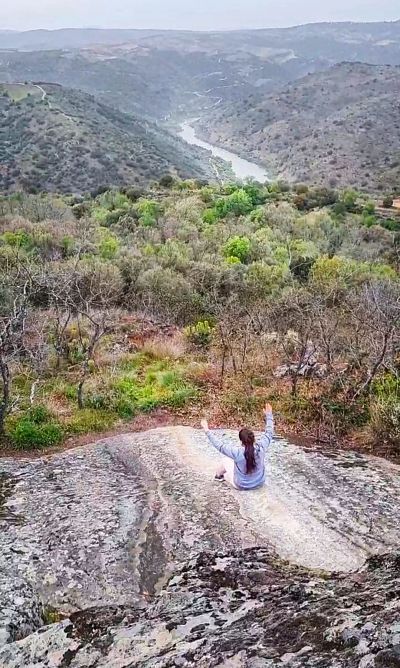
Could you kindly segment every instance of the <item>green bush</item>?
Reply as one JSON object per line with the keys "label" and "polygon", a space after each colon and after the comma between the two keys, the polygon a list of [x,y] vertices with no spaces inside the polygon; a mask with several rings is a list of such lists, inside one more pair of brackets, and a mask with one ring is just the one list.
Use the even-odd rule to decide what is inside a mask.
{"label": "green bush", "polygon": [[28,413],[28,419],[32,422],[38,425],[43,424],[52,420],[53,416],[49,410],[45,406],[38,404],[38,405],[31,407]]}
{"label": "green bush", "polygon": [[31,249],[33,245],[33,241],[31,236],[23,230],[19,230],[14,232],[8,231],[4,232],[0,237],[0,241],[14,247],[27,249],[27,250]]}
{"label": "green bush", "polygon": [[103,260],[111,260],[115,258],[118,253],[120,246],[119,241],[116,236],[111,233],[106,233],[108,234],[103,234],[99,245],[99,249],[100,255]]}
{"label": "green bush", "polygon": [[250,253],[251,245],[250,239],[244,236],[239,236],[237,235],[230,238],[225,245],[223,251],[226,258],[236,257],[242,263],[246,263],[249,258]]}
{"label": "green bush", "polygon": [[204,211],[203,216],[203,222],[209,225],[211,225],[215,223],[218,219],[218,214],[214,208],[208,208]]}
{"label": "green bush", "polygon": [[363,214],[368,215],[366,216],[372,215],[375,213],[376,207],[374,201],[371,200],[366,202],[363,209]]}
{"label": "green bush", "polygon": [[61,425],[55,422],[38,423],[27,417],[20,417],[14,424],[9,433],[9,435],[14,446],[19,449],[28,450],[47,447],[55,445],[61,442],[64,434]]}
{"label": "green bush", "polygon": [[129,419],[135,416],[136,412],[135,407],[132,402],[127,399],[123,397],[116,400],[114,404],[114,408],[116,412],[121,419]]}
{"label": "green bush", "polygon": [[364,426],[368,423],[370,417],[369,412],[368,402],[361,397],[357,402],[352,403],[334,396],[321,396],[319,403],[323,413],[325,421],[333,427],[337,436],[343,435],[353,428],[360,428]]}
{"label": "green bush", "polygon": [[6,432],[13,446],[18,449],[25,450],[29,450],[43,448],[55,445],[62,441],[64,434],[62,426],[56,419],[54,415],[43,405],[37,405],[32,407],[24,413],[9,418],[6,425]]}
{"label": "green bush", "polygon": [[137,207],[137,211],[139,215],[139,220],[140,224],[144,227],[152,227],[156,225],[158,218],[160,214],[160,207],[158,202],[146,199],[143,199],[138,202]]}
{"label": "green bush", "polygon": [[76,412],[73,416],[67,419],[65,423],[65,429],[70,434],[81,434],[104,431],[110,428],[116,422],[116,415],[109,411],[86,408]]}
{"label": "green bush", "polygon": [[184,333],[186,338],[191,344],[200,348],[208,348],[211,344],[213,336],[214,329],[207,320],[199,321],[195,324],[189,326],[184,329]]}

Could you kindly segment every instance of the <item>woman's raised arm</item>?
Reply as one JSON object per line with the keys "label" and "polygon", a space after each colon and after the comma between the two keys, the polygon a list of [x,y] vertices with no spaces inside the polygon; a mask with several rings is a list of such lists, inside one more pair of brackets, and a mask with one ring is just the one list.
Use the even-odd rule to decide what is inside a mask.
{"label": "woman's raised arm", "polygon": [[210,432],[208,425],[208,421],[205,419],[201,420],[201,425],[208,439],[213,447],[222,454],[234,460],[238,457],[243,449],[241,446],[238,446],[224,442],[221,438],[219,438]]}
{"label": "woman's raised arm", "polygon": [[264,413],[265,421],[265,429],[263,434],[259,442],[260,446],[265,450],[269,446],[274,436],[274,423],[273,412],[271,404],[267,403],[265,407]]}

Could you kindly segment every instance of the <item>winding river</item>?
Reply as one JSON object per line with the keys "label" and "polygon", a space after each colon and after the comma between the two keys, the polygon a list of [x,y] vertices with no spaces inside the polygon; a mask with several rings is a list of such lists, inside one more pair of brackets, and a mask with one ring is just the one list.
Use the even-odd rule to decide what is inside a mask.
{"label": "winding river", "polygon": [[192,145],[196,145],[209,151],[215,156],[231,164],[232,170],[237,178],[243,180],[248,178],[252,178],[258,181],[263,182],[269,179],[268,174],[265,168],[256,164],[246,160],[231,152],[211,144],[200,139],[196,136],[195,129],[191,126],[189,122],[183,122],[178,134],[183,140]]}

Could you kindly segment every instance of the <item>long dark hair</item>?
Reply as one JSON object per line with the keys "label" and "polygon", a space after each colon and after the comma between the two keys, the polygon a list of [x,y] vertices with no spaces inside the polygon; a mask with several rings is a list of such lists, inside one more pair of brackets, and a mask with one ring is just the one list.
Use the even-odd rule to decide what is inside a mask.
{"label": "long dark hair", "polygon": [[245,449],[246,469],[246,473],[249,474],[253,472],[256,468],[255,451],[254,447],[255,437],[253,432],[246,428],[242,428],[239,433],[239,438]]}

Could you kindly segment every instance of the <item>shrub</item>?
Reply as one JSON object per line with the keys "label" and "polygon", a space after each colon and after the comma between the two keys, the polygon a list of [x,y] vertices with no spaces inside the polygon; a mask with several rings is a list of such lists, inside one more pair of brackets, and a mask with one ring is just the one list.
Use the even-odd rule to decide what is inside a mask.
{"label": "shrub", "polygon": [[296,194],[304,194],[308,193],[309,188],[308,185],[300,183],[295,185],[294,190]]}
{"label": "shrub", "polygon": [[394,453],[400,454],[400,401],[398,398],[389,396],[388,398],[383,398],[373,403],[371,410],[371,428],[375,444],[384,444],[389,446]]}
{"label": "shrub", "polygon": [[343,204],[344,205],[346,210],[352,212],[356,211],[356,205],[358,196],[357,192],[356,192],[352,190],[345,190],[342,194],[340,200]]}
{"label": "shrub", "polygon": [[44,406],[39,404],[34,406],[29,410],[28,415],[29,420],[34,423],[38,425],[51,421],[53,417],[50,411]]}
{"label": "shrub", "polygon": [[227,242],[224,247],[224,254],[226,258],[233,257],[238,258],[241,263],[246,263],[250,255],[251,243],[248,237],[236,235],[230,238]]}
{"label": "shrub", "polygon": [[0,237],[0,242],[7,244],[10,246],[27,250],[30,250],[34,245],[33,241],[32,236],[23,230],[18,230],[14,232],[10,231],[5,231]]}
{"label": "shrub", "polygon": [[190,343],[195,346],[206,349],[210,346],[213,338],[214,329],[207,320],[202,321],[198,321],[196,324],[186,327],[184,331],[185,336]]}
{"label": "shrub", "polygon": [[140,224],[144,227],[152,227],[156,225],[158,218],[160,214],[160,207],[158,202],[146,199],[143,199],[138,202],[137,206],[137,210],[139,215],[139,220]]}
{"label": "shrub", "polygon": [[43,405],[37,405],[32,407],[24,413],[9,418],[6,425],[6,431],[9,438],[14,447],[24,450],[38,449],[55,445],[62,441],[64,434],[62,426],[56,419],[54,415]]}
{"label": "shrub", "polygon": [[248,391],[244,392],[242,388],[231,388],[223,396],[221,402],[223,409],[227,411],[230,415],[235,416],[236,420],[243,423],[255,421],[260,415],[262,410],[262,406],[265,401],[264,397],[252,393]]}
{"label": "shrub", "polygon": [[24,416],[17,420],[9,431],[9,435],[14,446],[19,449],[28,450],[52,446],[60,443],[63,437],[63,430],[60,424],[53,422],[38,423],[28,417]]}
{"label": "shrub", "polygon": [[204,211],[203,216],[203,222],[210,225],[214,224],[218,219],[218,214],[214,208],[209,208]]}
{"label": "shrub", "polygon": [[244,188],[241,188],[236,190],[230,195],[226,198],[223,209],[226,216],[227,213],[231,213],[237,216],[246,214],[252,210],[253,206],[252,198],[250,194],[246,192]]}
{"label": "shrub", "polygon": [[100,255],[103,260],[111,260],[115,258],[119,250],[120,246],[119,241],[115,235],[110,233],[102,235],[99,246]]}
{"label": "shrub", "polygon": [[373,201],[367,201],[362,212],[367,215],[372,215],[374,214],[376,209],[375,204]]}
{"label": "shrub", "polygon": [[230,265],[241,264],[241,262],[239,258],[235,256],[230,256],[226,258],[227,265],[228,264]]}
{"label": "shrub", "polygon": [[133,417],[136,413],[135,407],[132,402],[125,398],[121,398],[116,400],[114,404],[114,408],[116,412],[121,419],[129,419]]}
{"label": "shrub", "polygon": [[171,188],[174,184],[175,180],[173,176],[170,174],[166,174],[160,178],[159,182],[160,186],[164,187],[165,188]]}
{"label": "shrub", "polygon": [[391,208],[393,205],[393,197],[389,196],[385,196],[383,200],[382,205],[385,208]]}

